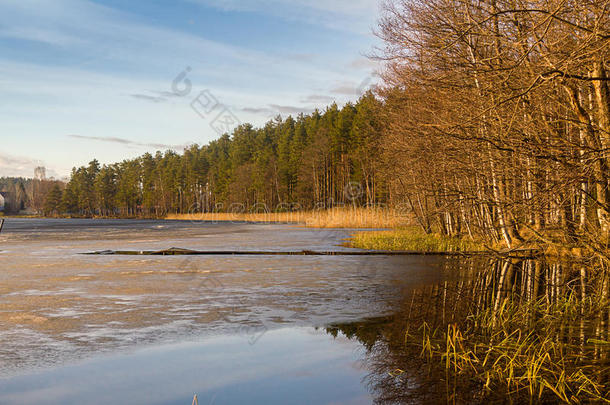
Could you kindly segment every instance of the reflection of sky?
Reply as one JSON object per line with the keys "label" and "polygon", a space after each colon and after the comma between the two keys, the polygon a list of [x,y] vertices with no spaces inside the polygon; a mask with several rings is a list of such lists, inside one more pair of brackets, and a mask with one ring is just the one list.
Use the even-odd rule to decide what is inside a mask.
{"label": "reflection of sky", "polygon": [[361,381],[366,372],[358,367],[358,361],[362,353],[357,344],[340,337],[335,339],[328,335],[308,329],[282,329],[265,333],[254,345],[250,345],[248,335],[217,337],[201,342],[193,342],[142,349],[131,354],[99,358],[82,363],[0,381],[0,403],[5,404],[190,404],[194,393],[198,394],[200,404],[370,404],[371,399]]}

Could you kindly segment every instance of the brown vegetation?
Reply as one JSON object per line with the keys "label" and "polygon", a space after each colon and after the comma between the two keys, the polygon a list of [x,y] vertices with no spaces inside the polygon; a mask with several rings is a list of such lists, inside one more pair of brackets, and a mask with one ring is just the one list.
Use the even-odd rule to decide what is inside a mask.
{"label": "brown vegetation", "polygon": [[444,270],[452,274],[458,273],[463,276],[434,285],[422,285],[401,300],[390,317],[336,325],[329,332],[341,331],[350,338],[358,338],[367,348],[367,365],[372,371],[367,379],[377,404],[412,403],[459,403],[478,404],[501,403],[608,403],[610,399],[610,331],[608,324],[610,313],[607,291],[608,277],[607,268],[600,266],[596,272],[589,273],[580,263],[554,263],[530,260],[497,261],[482,257],[447,259]]}
{"label": "brown vegetation", "polygon": [[608,79],[610,40],[610,14],[607,0],[566,1],[474,0],[434,0],[424,1],[397,0],[385,3],[379,34],[386,44],[381,56],[386,59],[385,86],[381,91],[387,123],[384,145],[388,174],[392,173],[392,195],[400,195],[410,202],[422,228],[429,232],[436,226],[446,235],[463,234],[482,238],[491,243],[501,242],[508,248],[523,244],[584,246],[587,251],[605,254],[609,224],[610,109]]}
{"label": "brown vegetation", "polygon": [[327,210],[321,210],[286,212],[240,213],[225,213],[219,212],[170,215],[165,219],[174,220],[211,221],[236,221],[278,223],[294,223],[303,224],[308,227],[321,228],[393,228],[408,225],[412,222],[410,216],[394,209],[352,208],[335,208]]}

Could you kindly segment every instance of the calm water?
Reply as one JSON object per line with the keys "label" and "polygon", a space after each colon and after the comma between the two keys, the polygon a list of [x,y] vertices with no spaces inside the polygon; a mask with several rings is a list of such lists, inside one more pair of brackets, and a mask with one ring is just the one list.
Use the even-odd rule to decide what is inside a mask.
{"label": "calm water", "polygon": [[151,250],[178,247],[202,250],[349,250],[340,246],[350,231],[305,229],[296,226],[234,223],[218,224],[162,221],[63,220],[8,219],[0,238],[0,404],[132,403],[137,404],[189,404],[196,392],[201,404],[247,403],[360,404],[373,402],[378,394],[370,385],[371,367],[366,358],[370,348],[332,325],[376,324],[379,319],[389,319],[412,290],[459,279],[459,274],[447,267],[443,259],[430,257],[294,256],[133,257],[127,256],[86,256],[81,253],[108,249]]}
{"label": "calm water", "polygon": [[[422,355],[422,330],[435,331],[433,346],[440,347],[447,342],[442,333],[452,325],[469,334],[466,345],[489,344],[491,331],[482,325],[506,306],[525,309],[522,315],[497,327],[506,333],[530,333],[558,344],[568,376],[583,370],[591,381],[597,381],[598,399],[610,396],[610,313],[605,272],[581,263],[546,263],[520,260],[500,261],[482,257],[468,259],[421,256],[94,256],[81,253],[105,250],[158,250],[177,247],[201,250],[350,250],[341,246],[350,231],[306,229],[289,225],[155,221],[30,220],[9,219],[0,237],[0,404],[190,404],[195,393],[201,404],[340,404],[519,403],[530,400],[525,391],[482,390],[469,374],[449,378],[442,360],[426,362]],[[554,403],[558,401],[548,389],[543,398],[531,402]]]}
{"label": "calm water", "polygon": [[366,373],[359,359],[364,352],[357,345],[344,338],[333,339],[323,332],[307,328],[285,328],[270,331],[254,345],[247,344],[240,336],[217,336],[194,342],[185,342],[151,347],[124,354],[99,357],[37,373],[9,379],[0,383],[0,403],[38,404],[43,403],[80,404],[86,403],[113,404],[191,404],[193,393],[198,393],[199,404],[314,404],[318,403],[337,404],[369,404],[373,399],[361,382]]}

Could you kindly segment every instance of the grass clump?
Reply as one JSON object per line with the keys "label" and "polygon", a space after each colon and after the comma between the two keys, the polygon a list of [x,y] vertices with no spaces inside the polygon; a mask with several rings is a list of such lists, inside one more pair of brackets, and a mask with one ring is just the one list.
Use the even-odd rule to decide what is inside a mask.
{"label": "grass clump", "polygon": [[360,232],[352,236],[349,246],[363,249],[405,251],[434,252],[473,252],[484,251],[485,247],[480,243],[462,237],[454,236],[446,236],[434,233],[427,234],[418,227],[410,227],[400,229],[385,231]]}

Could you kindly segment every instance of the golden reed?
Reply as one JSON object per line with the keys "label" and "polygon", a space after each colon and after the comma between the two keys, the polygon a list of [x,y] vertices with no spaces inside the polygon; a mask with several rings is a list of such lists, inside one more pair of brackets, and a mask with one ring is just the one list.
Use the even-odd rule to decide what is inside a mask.
{"label": "golden reed", "polygon": [[412,224],[410,215],[393,209],[385,208],[331,208],[333,209],[305,211],[272,213],[201,213],[168,215],[165,219],[172,220],[235,221],[278,223],[289,223],[302,224],[308,227],[321,228],[393,228],[405,226]]}

